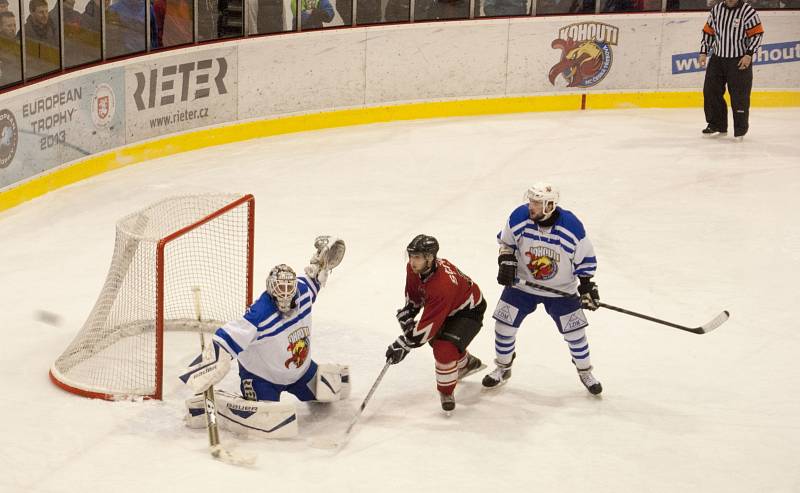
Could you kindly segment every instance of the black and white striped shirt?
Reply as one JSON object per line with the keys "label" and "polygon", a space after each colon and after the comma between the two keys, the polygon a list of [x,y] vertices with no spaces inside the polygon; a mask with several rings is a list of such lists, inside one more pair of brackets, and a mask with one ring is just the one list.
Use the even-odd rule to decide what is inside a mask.
{"label": "black and white striped shirt", "polygon": [[719,57],[741,57],[746,54],[753,55],[758,49],[762,40],[764,30],[757,12],[750,4],[741,1],[733,8],[728,8],[723,0],[713,7],[710,11],[708,19],[703,29],[700,52],[705,54],[710,52]]}

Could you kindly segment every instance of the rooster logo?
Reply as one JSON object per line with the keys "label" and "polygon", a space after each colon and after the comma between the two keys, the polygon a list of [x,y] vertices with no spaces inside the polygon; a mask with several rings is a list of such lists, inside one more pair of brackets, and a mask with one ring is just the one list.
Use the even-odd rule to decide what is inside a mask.
{"label": "rooster logo", "polygon": [[284,363],[285,367],[288,369],[293,365],[294,368],[300,368],[303,364],[308,356],[309,352],[309,347],[308,340],[305,338],[296,342],[290,343],[287,348],[291,355]]}
{"label": "rooster logo", "polygon": [[302,367],[309,355],[310,349],[310,332],[308,327],[302,327],[289,334],[288,339],[289,343],[286,350],[290,353],[290,357],[285,361],[284,366],[288,369],[291,367],[298,368]]}
{"label": "rooster logo", "polygon": [[550,69],[549,80],[555,87],[558,76],[562,76],[568,87],[591,87],[599,83],[609,72],[613,58],[611,46],[617,43],[618,31],[616,27],[600,23],[582,23],[567,26],[559,31],[560,38],[555,40],[551,44],[552,48],[561,50],[561,60]]}
{"label": "rooster logo", "polygon": [[540,256],[530,252],[525,252],[525,254],[529,259],[527,266],[531,272],[535,280],[543,281],[553,278],[557,272],[557,263],[551,258],[547,256]]}

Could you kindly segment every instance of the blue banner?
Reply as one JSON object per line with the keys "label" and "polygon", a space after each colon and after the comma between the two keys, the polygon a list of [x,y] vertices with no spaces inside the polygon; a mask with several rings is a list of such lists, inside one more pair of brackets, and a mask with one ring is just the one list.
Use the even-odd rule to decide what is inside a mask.
{"label": "blue banner", "polygon": [[[789,42],[762,45],[759,49],[754,59],[754,65],[761,65],[793,62],[800,61],[800,41],[793,41]],[[700,66],[697,60],[699,52],[672,54],[672,74],[680,74],[704,71],[705,69]]]}

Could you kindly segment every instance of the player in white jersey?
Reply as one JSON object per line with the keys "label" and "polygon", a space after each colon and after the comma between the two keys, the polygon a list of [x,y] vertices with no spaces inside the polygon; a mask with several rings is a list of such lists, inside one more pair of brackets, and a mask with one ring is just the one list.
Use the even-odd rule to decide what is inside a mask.
{"label": "player in white jersey", "polygon": [[[297,277],[291,267],[282,263],[274,267],[267,278],[266,289],[255,303],[250,306],[242,318],[228,322],[216,331],[213,337],[213,358],[199,358],[180,378],[198,394],[221,380],[229,370],[231,360],[236,359],[239,364],[240,387],[244,400],[278,403],[283,392],[289,392],[302,401],[329,402],[346,398],[349,393],[349,374],[346,366],[317,364],[311,357],[312,307],[331,270],[338,265],[344,254],[344,242],[323,235],[315,240],[317,251],[305,271],[305,276]],[[251,401],[249,407],[256,413],[274,414],[268,426],[260,426],[262,432],[280,437],[288,436],[284,430],[276,434],[281,426],[296,426],[293,409],[285,406],[254,406]],[[236,408],[219,406],[221,417],[239,421],[244,428],[253,429],[254,421],[242,422],[248,413],[240,410],[248,403],[236,402]],[[198,417],[203,413],[202,399],[189,400],[190,420],[193,406]],[[230,398],[232,394],[222,393],[220,399]]]}
{"label": "player in white jersey", "polygon": [[[503,384],[510,378],[512,363],[516,356],[515,348],[516,334],[523,320],[541,304],[552,319],[568,344],[572,359],[583,385],[593,394],[602,393],[602,386],[593,376],[585,330],[588,325],[583,309],[595,310],[599,301],[598,291],[592,279],[597,265],[593,247],[581,223],[573,213],[558,206],[559,192],[550,184],[536,183],[524,194],[527,202],[514,210],[498,235],[500,245],[498,283],[505,286],[494,313],[495,329],[496,369],[483,378],[483,387],[492,388]],[[580,296],[566,297],[529,287],[524,281],[570,293],[579,292]]]}

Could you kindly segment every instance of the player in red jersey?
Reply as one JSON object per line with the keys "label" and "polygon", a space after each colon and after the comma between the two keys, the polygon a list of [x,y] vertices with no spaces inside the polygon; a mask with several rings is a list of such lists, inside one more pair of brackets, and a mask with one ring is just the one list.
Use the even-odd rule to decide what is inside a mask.
{"label": "player in red jersey", "polygon": [[[432,345],[435,361],[437,388],[440,393],[442,409],[448,413],[455,408],[454,391],[457,381],[485,367],[478,358],[468,353],[467,347],[480,330],[486,305],[478,285],[447,260],[437,258],[439,243],[434,237],[420,234],[409,243],[407,250],[409,257],[405,289],[406,305],[397,312],[397,318],[403,331],[402,335],[388,347],[386,354],[387,362],[395,364],[403,360],[410,350],[426,343]],[[418,323],[414,319],[421,309],[422,315]]]}

